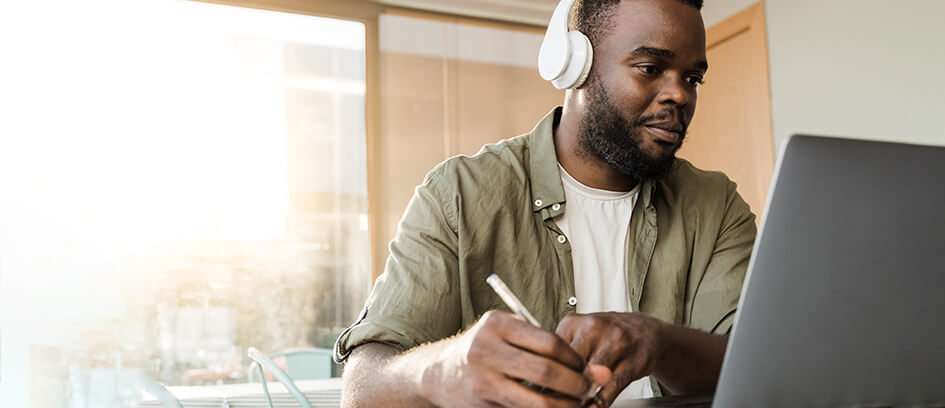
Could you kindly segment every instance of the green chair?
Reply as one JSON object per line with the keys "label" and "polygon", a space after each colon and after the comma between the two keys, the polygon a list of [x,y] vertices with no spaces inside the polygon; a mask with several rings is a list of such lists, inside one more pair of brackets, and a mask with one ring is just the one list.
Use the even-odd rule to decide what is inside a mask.
{"label": "green chair", "polygon": [[[311,408],[309,401],[295,384],[293,380],[314,379],[324,379],[331,378],[331,351],[326,349],[307,349],[288,351],[276,353],[266,356],[251,346],[248,351],[249,356],[253,361],[248,371],[249,380],[253,381],[254,372],[262,385],[269,408],[273,407],[267,384],[263,372],[263,368],[270,372],[289,392],[303,408]],[[285,371],[275,364],[271,358],[284,357],[286,361],[286,367]]]}

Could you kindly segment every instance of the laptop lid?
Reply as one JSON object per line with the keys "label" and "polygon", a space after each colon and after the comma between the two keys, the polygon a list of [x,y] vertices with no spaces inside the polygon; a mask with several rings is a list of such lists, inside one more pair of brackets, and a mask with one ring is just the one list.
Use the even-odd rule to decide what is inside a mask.
{"label": "laptop lid", "polygon": [[754,250],[713,405],[723,407],[760,406],[768,407],[945,404],[945,184],[945,148],[809,136],[794,136],[785,144],[769,198],[767,210]]}

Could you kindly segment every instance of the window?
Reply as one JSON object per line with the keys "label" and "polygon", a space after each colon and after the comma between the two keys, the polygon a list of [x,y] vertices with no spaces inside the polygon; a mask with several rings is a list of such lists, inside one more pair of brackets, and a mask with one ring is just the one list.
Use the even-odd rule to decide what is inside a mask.
{"label": "window", "polygon": [[362,23],[193,2],[166,1],[20,2],[0,7],[0,48],[5,62],[0,67],[0,221],[0,325],[3,329],[0,389],[12,406],[38,405],[35,399],[85,398],[83,406],[96,406],[95,395],[113,394],[133,375],[149,376],[172,386],[245,381],[247,347],[273,352],[298,347],[330,347],[336,335],[356,318],[371,286],[366,177],[365,96],[365,27]]}

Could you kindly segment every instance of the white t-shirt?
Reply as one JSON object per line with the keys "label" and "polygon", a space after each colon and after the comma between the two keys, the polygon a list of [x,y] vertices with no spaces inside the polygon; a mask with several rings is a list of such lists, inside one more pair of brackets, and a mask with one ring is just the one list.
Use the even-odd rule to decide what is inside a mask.
{"label": "white t-shirt", "polygon": [[[553,219],[570,242],[575,285],[576,313],[613,312],[631,312],[632,307],[629,296],[626,268],[629,225],[632,211],[639,194],[639,185],[629,192],[611,191],[592,188],[582,184],[565,171],[559,164],[566,200],[566,211]],[[652,397],[653,393],[647,376],[632,383],[618,396],[617,400]]]}

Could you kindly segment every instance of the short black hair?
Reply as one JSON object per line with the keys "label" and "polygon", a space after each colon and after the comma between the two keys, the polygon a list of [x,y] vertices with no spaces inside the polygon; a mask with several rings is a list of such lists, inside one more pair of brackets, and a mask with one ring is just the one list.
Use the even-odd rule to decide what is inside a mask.
{"label": "short black hair", "polygon": [[[588,37],[592,44],[596,46],[610,28],[613,18],[613,8],[618,5],[623,0],[576,0],[575,4],[569,17],[569,28],[580,31]],[[700,11],[703,6],[703,0],[675,0],[695,8]]]}

